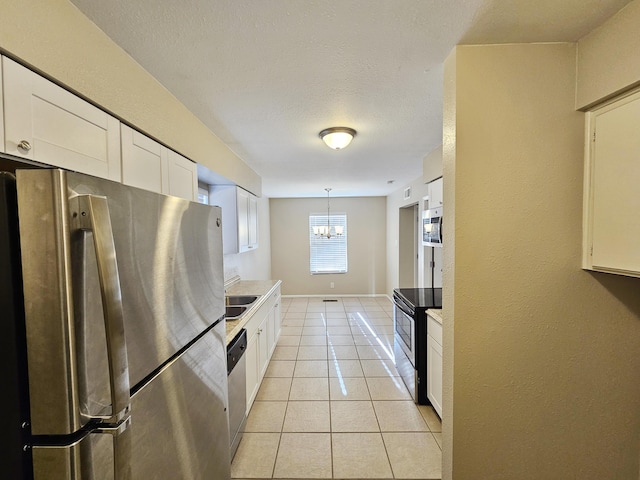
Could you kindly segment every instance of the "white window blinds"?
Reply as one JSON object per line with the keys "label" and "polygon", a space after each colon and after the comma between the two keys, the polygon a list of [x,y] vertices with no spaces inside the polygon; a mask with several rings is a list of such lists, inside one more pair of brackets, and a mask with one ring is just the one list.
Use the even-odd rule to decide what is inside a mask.
{"label": "white window blinds", "polygon": [[[327,227],[327,214],[310,214],[309,219],[310,266],[310,274],[343,273],[347,273],[347,218],[346,214],[333,214],[329,216],[331,229],[330,238],[314,235],[314,227]],[[335,227],[342,227],[342,234],[337,236]]]}

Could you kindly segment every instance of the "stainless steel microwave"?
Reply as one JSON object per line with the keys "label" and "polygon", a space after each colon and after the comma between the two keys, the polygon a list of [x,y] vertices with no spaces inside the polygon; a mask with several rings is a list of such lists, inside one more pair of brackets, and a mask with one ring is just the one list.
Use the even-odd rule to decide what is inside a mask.
{"label": "stainless steel microwave", "polygon": [[422,222],[422,242],[423,246],[442,247],[442,231],[443,211],[443,207],[437,207],[435,208],[423,211]]}

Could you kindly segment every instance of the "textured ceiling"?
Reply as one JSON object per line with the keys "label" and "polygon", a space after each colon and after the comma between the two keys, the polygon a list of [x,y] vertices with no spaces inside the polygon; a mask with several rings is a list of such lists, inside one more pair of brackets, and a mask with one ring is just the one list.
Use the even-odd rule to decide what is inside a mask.
{"label": "textured ceiling", "polygon": [[[392,0],[135,0],[72,0],[74,4],[191,110],[263,179],[263,194],[269,197],[322,197],[325,187],[332,187],[332,196],[369,196],[386,195],[422,175],[422,158],[442,142],[442,62],[457,43],[497,43],[577,40],[627,4],[630,0]],[[350,126],[359,132],[347,150],[330,151],[318,137],[318,131],[331,126]]]}

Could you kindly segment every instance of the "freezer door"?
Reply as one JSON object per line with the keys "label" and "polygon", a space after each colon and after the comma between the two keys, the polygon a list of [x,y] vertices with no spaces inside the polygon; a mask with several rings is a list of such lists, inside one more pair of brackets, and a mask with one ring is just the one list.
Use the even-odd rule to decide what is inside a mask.
{"label": "freezer door", "polygon": [[[67,435],[83,427],[91,418],[117,415],[119,421],[127,415],[118,409],[128,400],[118,400],[113,390],[121,388],[125,378],[133,390],[143,384],[195,338],[225,314],[220,221],[220,209],[129,187],[113,182],[71,172],[44,170],[17,171],[18,197],[30,395],[31,431],[34,435]],[[103,199],[109,214],[114,251],[110,258],[117,266],[118,281],[104,283],[96,248],[99,242],[93,229],[84,225],[83,215],[92,198]],[[123,332],[111,331],[104,319],[112,316],[114,302],[120,305]],[[126,345],[126,354],[110,348],[112,337]]]}
{"label": "freezer door", "polygon": [[[163,195],[84,175],[68,172],[66,176],[70,195],[96,195],[107,197],[113,231],[121,286],[130,381],[133,388],[224,315],[224,279],[222,261],[221,213],[219,208],[195,203],[180,198]],[[88,291],[93,280],[89,271],[82,291]],[[95,308],[85,301],[85,308]]]}
{"label": "freezer door", "polygon": [[229,432],[227,410],[226,335],[225,322],[221,321],[164,369],[132,397],[132,422],[131,426],[132,456],[132,479],[155,479],[226,480],[230,478]]}

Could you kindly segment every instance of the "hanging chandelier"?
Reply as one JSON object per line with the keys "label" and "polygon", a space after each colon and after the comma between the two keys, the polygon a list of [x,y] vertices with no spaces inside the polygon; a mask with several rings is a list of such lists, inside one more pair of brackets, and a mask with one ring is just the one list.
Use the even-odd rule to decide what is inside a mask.
{"label": "hanging chandelier", "polygon": [[330,188],[325,188],[327,195],[327,224],[320,226],[313,226],[313,232],[316,237],[325,238],[329,239],[336,236],[341,236],[343,233],[343,225],[334,225],[334,234],[331,233],[330,214],[330,200],[329,196],[332,189]]}

